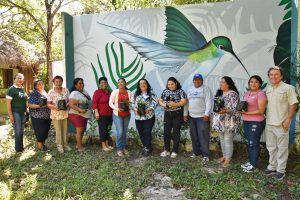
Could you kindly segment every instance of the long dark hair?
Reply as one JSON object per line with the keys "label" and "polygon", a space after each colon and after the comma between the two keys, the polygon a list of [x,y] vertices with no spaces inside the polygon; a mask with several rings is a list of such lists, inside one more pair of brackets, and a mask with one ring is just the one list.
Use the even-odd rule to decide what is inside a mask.
{"label": "long dark hair", "polygon": [[170,81],[174,82],[176,86],[176,90],[183,88],[182,87],[178,80],[174,77],[169,77],[171,78],[168,78],[166,86],[166,89],[170,89],[168,87],[168,82]]}
{"label": "long dark hair", "polygon": [[76,86],[79,81],[82,81],[83,83],[83,79],[81,78],[75,78],[73,82],[72,89],[71,87],[70,93],[73,91],[77,90],[75,86]]}
{"label": "long dark hair", "polygon": [[140,88],[140,83],[143,79],[146,83],[147,85],[147,93],[150,97],[151,95],[151,89],[152,89],[149,83],[145,78],[141,78],[137,83],[136,90],[134,95],[134,99],[136,99],[136,97],[140,95],[142,92]]}
{"label": "long dark hair", "polygon": [[[238,95],[239,93],[236,87],[234,82],[231,77],[225,76],[224,77],[223,75],[222,80],[223,78],[229,87],[229,90],[232,90],[235,91]],[[216,93],[216,97],[221,96],[223,95],[223,91],[220,89],[218,89]]]}

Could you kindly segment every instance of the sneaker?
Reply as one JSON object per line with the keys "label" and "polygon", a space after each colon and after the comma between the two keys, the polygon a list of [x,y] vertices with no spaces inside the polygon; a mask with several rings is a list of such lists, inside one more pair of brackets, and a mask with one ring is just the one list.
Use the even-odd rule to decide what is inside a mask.
{"label": "sneaker", "polygon": [[73,149],[69,146],[65,146],[65,150],[70,151]]}
{"label": "sneaker", "polygon": [[198,156],[193,153],[190,157],[190,158],[194,158]]}
{"label": "sneaker", "polygon": [[59,153],[64,153],[64,150],[62,145],[57,145],[57,149]]}
{"label": "sneaker", "polygon": [[176,158],[177,157],[177,153],[173,152],[172,152],[170,157],[172,158]]}
{"label": "sneaker", "polygon": [[112,146],[108,146],[109,149],[112,150],[115,148]]}
{"label": "sneaker", "polygon": [[276,171],[274,170],[265,169],[264,172],[264,173],[266,176],[270,176],[276,173]]}
{"label": "sneaker", "polygon": [[209,162],[209,158],[207,157],[203,157],[202,159],[202,163],[205,164],[208,162]]}
{"label": "sneaker", "polygon": [[166,151],[163,151],[160,155],[161,157],[165,157],[170,156],[170,152],[165,150]]}
{"label": "sneaker", "polygon": [[128,155],[129,153],[130,152],[126,149],[123,149],[123,151],[124,155]]}
{"label": "sneaker", "polygon": [[119,150],[118,149],[117,154],[119,157],[123,157],[124,156],[123,151]]}
{"label": "sneaker", "polygon": [[225,158],[223,157],[222,157],[218,159],[217,162],[217,163],[221,164],[225,162]]}
{"label": "sneaker", "polygon": [[277,172],[273,174],[272,177],[278,180],[283,180],[284,176],[285,178],[285,173],[283,173]]}
{"label": "sneaker", "polygon": [[243,172],[250,173],[256,171],[256,168],[250,164],[245,168],[243,168]]}
{"label": "sneaker", "polygon": [[142,153],[143,156],[149,156],[151,151],[149,149],[145,148],[143,148]]}
{"label": "sneaker", "polygon": [[252,166],[250,163],[251,162],[248,162],[241,165],[242,170],[243,169],[247,169],[247,167],[251,165]]}

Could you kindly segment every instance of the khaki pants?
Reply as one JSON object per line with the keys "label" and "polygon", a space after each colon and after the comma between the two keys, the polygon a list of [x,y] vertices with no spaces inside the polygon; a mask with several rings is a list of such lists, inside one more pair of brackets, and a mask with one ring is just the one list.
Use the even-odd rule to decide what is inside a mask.
{"label": "khaki pants", "polygon": [[62,145],[64,147],[68,146],[67,137],[67,123],[68,119],[66,118],[67,119],[58,120],[52,119],[52,122],[54,126],[56,133],[56,144],[58,145]]}
{"label": "khaki pants", "polygon": [[269,164],[267,168],[270,170],[276,170],[277,172],[284,173],[286,168],[288,158],[289,132],[289,131],[285,132],[282,126],[275,126],[266,124],[266,130],[265,128],[266,134],[266,145],[269,152]]}

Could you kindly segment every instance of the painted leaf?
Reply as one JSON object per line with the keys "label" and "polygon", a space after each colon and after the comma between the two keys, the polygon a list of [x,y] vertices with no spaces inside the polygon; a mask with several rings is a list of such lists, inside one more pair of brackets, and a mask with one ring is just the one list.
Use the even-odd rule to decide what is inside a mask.
{"label": "painted leaf", "polygon": [[[207,41],[206,40],[202,33],[198,31],[195,27],[180,11],[173,7],[166,7],[165,14],[167,18],[166,21],[167,21],[166,30],[166,38],[164,43],[165,45],[174,49],[178,51],[185,52],[190,52],[195,51],[206,45]],[[178,43],[178,38],[180,38],[181,43]]]}

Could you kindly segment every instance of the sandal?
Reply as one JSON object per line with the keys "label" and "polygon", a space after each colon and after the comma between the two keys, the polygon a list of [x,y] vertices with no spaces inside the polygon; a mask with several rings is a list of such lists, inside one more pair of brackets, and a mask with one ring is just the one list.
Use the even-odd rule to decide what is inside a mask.
{"label": "sandal", "polygon": [[83,147],[81,148],[77,148],[77,151],[80,152],[84,152],[85,150],[85,148]]}
{"label": "sandal", "polygon": [[226,168],[230,166],[230,160],[225,160],[223,164],[222,165],[223,168]]}
{"label": "sandal", "polygon": [[225,159],[226,158],[222,157],[218,159],[217,163],[221,164],[226,161],[225,160]]}

